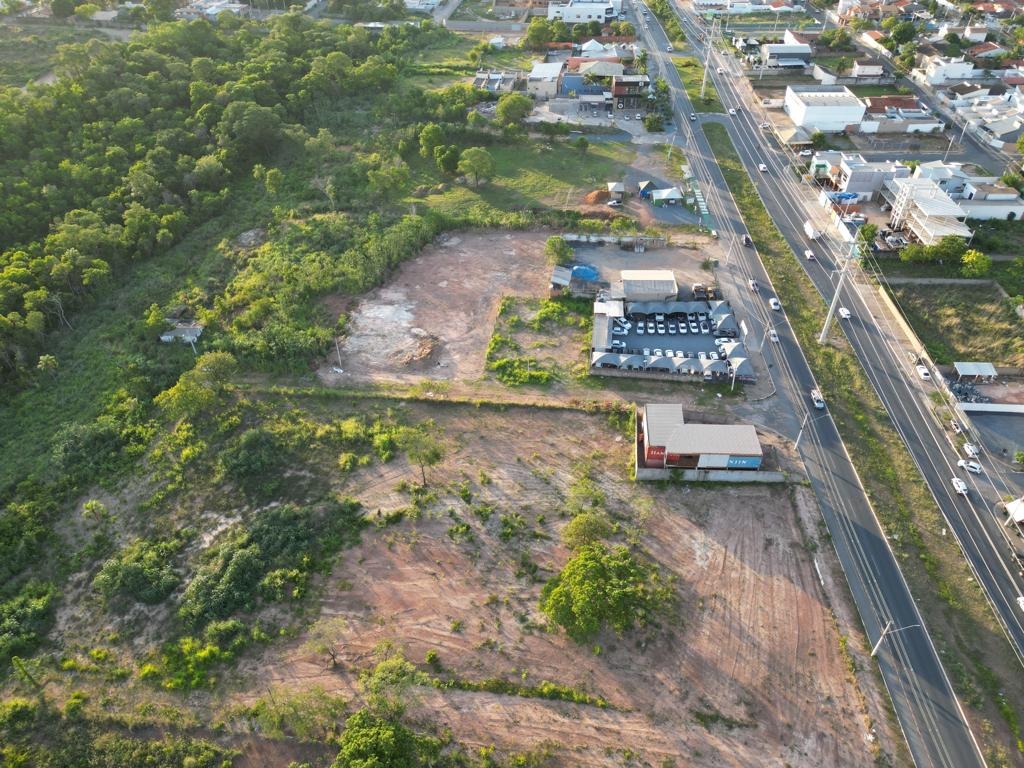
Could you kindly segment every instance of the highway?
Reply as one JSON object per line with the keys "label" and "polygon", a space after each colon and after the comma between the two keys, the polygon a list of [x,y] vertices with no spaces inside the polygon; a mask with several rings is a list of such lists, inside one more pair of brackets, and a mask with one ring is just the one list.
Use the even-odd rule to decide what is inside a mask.
{"label": "highway", "polygon": [[[665,52],[668,41],[652,13],[647,31],[650,55],[671,87],[674,106],[687,157],[705,195],[727,254],[717,276],[728,292],[749,308],[753,324],[776,329],[780,343],[766,345],[765,356],[772,364],[782,411],[787,408],[802,419],[798,445],[869,639],[875,643],[891,620],[893,628],[880,644],[876,659],[915,764],[967,768],[985,763],[929,635],[829,412],[809,409],[809,390],[817,386],[806,360],[782,313],[766,309],[771,283],[755,251],[740,244],[746,229],[702,131],[693,129],[706,119],[725,125],[773,217],[797,254],[805,249],[802,230],[804,189],[797,195],[785,184],[788,178],[799,187],[784,152],[764,145],[765,139],[753,118],[742,108],[736,117],[703,116],[696,123],[689,120],[691,110],[681,83]],[[868,321],[872,314],[852,291],[848,303],[856,316],[848,324],[858,350],[874,350],[865,367],[876,386],[908,389],[906,374],[892,364],[892,350],[887,348],[880,332]],[[740,106],[746,102],[735,90],[739,70],[716,76],[715,66],[730,66],[726,61],[713,62],[710,74],[726,106]],[[823,255],[812,266],[812,277],[825,295],[831,298],[834,262]],[[701,59],[700,29],[685,14],[679,14],[688,36]],[[894,406],[910,410],[921,406],[916,396],[894,392],[882,402],[895,398]],[[929,417],[919,413],[910,427],[914,430],[928,431]],[[764,288],[753,296],[746,285],[753,278]],[[950,474],[936,487],[948,496]],[[756,169],[761,161],[769,165],[769,173],[759,174]]]}

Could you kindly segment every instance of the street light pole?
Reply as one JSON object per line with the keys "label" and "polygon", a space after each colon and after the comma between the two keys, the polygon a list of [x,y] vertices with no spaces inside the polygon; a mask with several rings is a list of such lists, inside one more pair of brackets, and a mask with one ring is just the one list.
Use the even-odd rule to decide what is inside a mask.
{"label": "street light pole", "polygon": [[870,653],[870,657],[874,658],[876,655],[883,641],[888,634],[894,634],[912,628],[918,628],[922,625],[918,624],[910,625],[896,629],[891,629],[893,622],[891,619],[887,624],[878,640]]}
{"label": "street light pole", "polygon": [[822,329],[818,339],[819,344],[823,344],[827,341],[829,329],[839,304],[841,291],[851,262],[856,254],[858,246],[856,242],[851,245],[851,252],[849,258],[846,259],[840,272],[840,277]]}
{"label": "street light pole", "polygon": [[805,427],[810,417],[810,412],[806,413],[803,421],[794,444],[794,450],[797,450]]}

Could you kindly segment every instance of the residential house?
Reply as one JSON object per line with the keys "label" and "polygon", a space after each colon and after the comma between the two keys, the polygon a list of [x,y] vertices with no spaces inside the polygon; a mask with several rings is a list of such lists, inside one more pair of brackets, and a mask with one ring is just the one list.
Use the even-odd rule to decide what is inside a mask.
{"label": "residential house", "polygon": [[795,125],[811,132],[836,133],[845,131],[849,126],[858,126],[865,113],[865,104],[845,86],[797,86],[789,85],[786,89],[783,107]]}
{"label": "residential house", "polygon": [[500,94],[513,92],[522,81],[522,73],[514,71],[501,71],[481,70],[476,73],[472,87],[493,93]]}
{"label": "residential house", "polygon": [[939,42],[944,41],[949,34],[953,34],[963,41],[971,43],[980,43],[985,41],[989,31],[986,27],[976,25],[958,26],[948,23],[942,23],[934,34],[928,37],[929,41],[934,42]]}
{"label": "residential house", "polygon": [[606,186],[609,195],[609,199],[615,201],[622,201],[625,194],[625,186],[623,182],[619,181],[620,182],[608,182]]}
{"label": "residential house", "polygon": [[887,71],[883,60],[875,58],[858,58],[854,62],[851,75],[856,78],[880,78],[885,76]]}
{"label": "residential house", "polygon": [[914,177],[933,181],[935,185],[957,202],[970,219],[998,219],[1019,220],[1024,214],[1024,200],[1016,190],[1001,183],[996,176],[973,176],[967,173],[962,163],[949,163],[941,161],[928,161],[920,164],[914,173]]}
{"label": "residential house", "polygon": [[729,470],[758,470],[763,462],[763,453],[755,428],[751,425],[685,424],[682,406],[678,404],[646,404],[637,425],[637,439],[640,463],[646,468],[714,469]]}
{"label": "residential house", "polygon": [[564,62],[558,61],[554,62],[536,62],[527,78],[526,92],[538,99],[549,99],[554,97],[558,94],[564,72]]}
{"label": "residential house", "polygon": [[911,77],[919,82],[935,86],[977,77],[974,64],[963,57],[929,56],[924,59],[919,67],[912,70]]}
{"label": "residential house", "polygon": [[988,97],[990,93],[990,86],[965,82],[961,82],[942,91],[937,94],[940,101],[954,107],[968,106],[980,99]]}
{"label": "residential house", "polygon": [[856,195],[856,202],[868,201],[875,198],[887,181],[899,178],[907,178],[911,176],[911,168],[898,161],[868,161],[861,154],[837,152],[817,152],[811,162],[811,171],[815,178],[826,179],[839,191],[848,195]]}
{"label": "residential house", "polygon": [[973,59],[993,59],[1008,53],[1006,49],[994,42],[983,42],[973,46],[966,51],[966,55]]}
{"label": "residential house", "polygon": [[860,133],[940,133],[946,125],[912,95],[900,96],[865,97],[866,108],[864,117],[860,125]]}

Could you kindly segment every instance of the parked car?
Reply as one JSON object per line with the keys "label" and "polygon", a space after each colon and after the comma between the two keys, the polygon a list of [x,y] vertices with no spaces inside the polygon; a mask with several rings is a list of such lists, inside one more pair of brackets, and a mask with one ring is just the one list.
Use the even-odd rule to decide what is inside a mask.
{"label": "parked car", "polygon": [[918,364],[915,369],[919,377],[923,380],[930,380],[930,374],[926,366]]}
{"label": "parked car", "polygon": [[645,327],[643,323],[639,323],[637,327],[637,334],[640,335],[644,335],[645,333]]}
{"label": "parked car", "polygon": [[700,332],[699,326],[697,325],[696,321],[689,321],[689,329],[690,333],[696,334]]}
{"label": "parked car", "polygon": [[782,307],[778,299],[772,296],[769,301],[770,308],[775,311],[781,311]]}
{"label": "parked car", "polygon": [[777,333],[774,329],[770,329],[768,335],[771,342],[778,343],[779,341],[779,337]]}
{"label": "parked car", "polygon": [[655,334],[655,323],[652,321],[647,321],[646,326],[646,330],[648,334]]}
{"label": "parked car", "polygon": [[849,310],[843,306],[838,309],[838,313],[842,319],[846,319],[847,320],[851,318],[851,314]]}
{"label": "parked car", "polygon": [[631,118],[629,114],[625,114],[624,116],[624,120],[629,121],[631,120]]}
{"label": "parked car", "polygon": [[625,342],[620,340],[613,340],[611,343],[611,348],[614,350],[624,350],[626,346]]}
{"label": "parked car", "polygon": [[657,333],[660,334],[665,334],[666,332],[666,328],[665,324],[661,323],[658,323],[656,327]]}
{"label": "parked car", "polygon": [[687,326],[685,322],[681,320],[678,325],[678,333],[682,335],[687,334]]}
{"label": "parked car", "polygon": [[613,326],[612,330],[612,334],[618,336],[624,336],[628,334],[628,332],[626,329],[619,326]]}
{"label": "parked car", "polygon": [[646,356],[650,356],[651,354],[651,349],[649,348],[644,348],[642,353]]}
{"label": "parked car", "polygon": [[616,318],[615,321],[618,325],[628,331],[632,328],[632,323],[628,320],[624,318]]}
{"label": "parked car", "polygon": [[635,118],[637,121],[641,121],[643,118],[642,114],[641,113],[637,113],[635,114]]}
{"label": "parked car", "polygon": [[956,493],[962,495],[966,497],[968,494],[968,488],[966,484],[962,479],[958,478],[952,478],[951,483]]}
{"label": "parked car", "polygon": [[974,474],[982,474],[982,466],[976,461],[970,461],[962,459],[957,462],[958,466]]}
{"label": "parked car", "polygon": [[659,348],[655,348],[653,351],[654,356],[663,356],[663,351]]}
{"label": "parked car", "polygon": [[618,200],[612,200],[607,203],[608,207],[616,208],[622,206],[622,202]]}
{"label": "parked car", "polygon": [[669,334],[677,334],[677,325],[673,322],[669,322],[667,325],[667,330]]}
{"label": "parked car", "polygon": [[804,252],[805,258],[810,261],[816,260],[814,252],[807,248]]}
{"label": "parked car", "polygon": [[801,150],[798,154],[802,157],[809,157],[813,156],[813,154],[812,150],[806,149],[805,150]]}
{"label": "parked car", "polygon": [[731,342],[731,339],[724,337],[717,337],[714,341],[716,346],[721,347],[725,343]]}
{"label": "parked car", "polygon": [[667,357],[673,357],[677,354],[674,350],[667,348],[664,351],[664,355]]}
{"label": "parked car", "polygon": [[980,449],[974,444],[969,442],[964,444],[963,449],[964,453],[968,456],[972,458],[977,458],[980,453]]}
{"label": "parked car", "polygon": [[710,333],[710,328],[707,321],[701,321],[699,326],[701,334],[706,334]]}

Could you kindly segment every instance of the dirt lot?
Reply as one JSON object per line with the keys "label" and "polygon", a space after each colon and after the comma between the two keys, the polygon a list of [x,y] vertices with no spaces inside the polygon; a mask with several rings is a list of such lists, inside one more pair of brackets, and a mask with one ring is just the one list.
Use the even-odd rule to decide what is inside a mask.
{"label": "dirt lot", "polygon": [[[549,232],[458,234],[425,249],[421,255],[405,263],[391,282],[366,296],[351,313],[348,333],[340,343],[342,375],[332,369],[339,363],[333,355],[318,372],[325,382],[341,384],[362,381],[421,381],[424,377],[437,380],[476,381],[483,377],[485,351],[493,330],[501,297],[547,297],[550,272],[543,250]],[[700,267],[704,258],[717,252],[717,244],[697,235],[675,236],[680,246],[637,254],[610,246],[580,248],[576,258],[599,267],[603,280],[614,280],[623,268],[674,268],[680,285],[710,281],[711,275]],[[563,359],[582,363],[579,345],[568,332],[553,351]]]}
{"label": "dirt lot", "polygon": [[[374,647],[391,640],[425,671],[424,654],[437,650],[444,675],[477,681],[494,677],[529,686],[546,680],[606,698],[609,708],[462,690],[415,689],[410,715],[448,729],[459,742],[513,751],[542,747],[553,755],[550,765],[869,766],[875,759],[868,744],[871,721],[883,720],[879,740],[887,748],[896,741],[886,730],[871,675],[854,680],[840,648],[840,633],[857,655],[864,641],[850,624],[842,588],[833,588],[834,555],[823,545],[815,554],[831,591],[826,598],[817,576],[811,552],[816,549],[816,506],[807,489],[795,485],[710,488],[637,486],[627,476],[631,440],[611,430],[603,416],[513,408],[501,412],[460,406],[407,405],[414,418],[433,417],[444,429],[451,450],[429,476],[438,498],[404,523],[368,531],[325,584],[320,610],[345,621],[336,631],[339,667],[326,671],[323,656],[303,648],[304,637],[245,664],[240,671],[281,699],[314,686],[346,697],[357,697],[356,675],[374,663]],[[677,579],[678,616],[647,633],[600,636],[593,647],[574,646],[562,633],[544,632],[537,607],[541,584],[569,558],[558,535],[564,523],[564,498],[573,483],[588,475],[604,494],[603,506],[622,525],[618,539],[630,538]],[[409,495],[395,487],[403,479],[414,483],[419,471],[399,462],[358,471],[344,487],[370,510],[384,513],[409,506]],[[481,503],[494,507],[487,519],[473,512]],[[472,499],[453,487],[464,480]]]}

